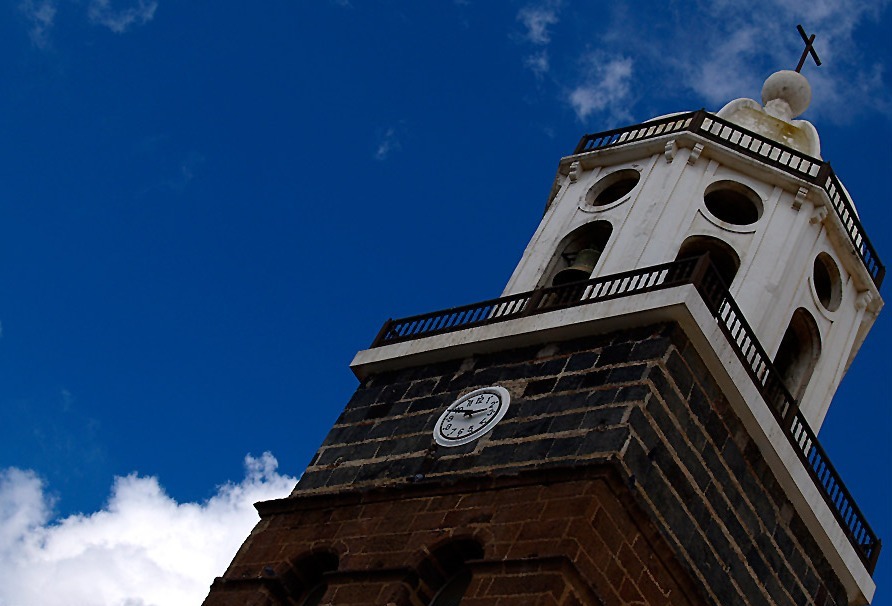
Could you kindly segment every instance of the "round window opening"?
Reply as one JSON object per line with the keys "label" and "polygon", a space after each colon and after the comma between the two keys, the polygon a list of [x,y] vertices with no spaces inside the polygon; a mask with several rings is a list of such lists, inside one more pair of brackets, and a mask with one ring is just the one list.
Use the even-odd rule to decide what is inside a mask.
{"label": "round window opening", "polygon": [[719,181],[709,186],[704,195],[704,203],[711,214],[720,220],[730,224],[743,226],[755,223],[762,216],[763,206],[757,193],[748,187],[732,181]]}
{"label": "round window opening", "polygon": [[826,253],[820,253],[816,258],[814,263],[813,278],[813,282],[816,294],[822,306],[829,311],[834,311],[838,309],[841,301],[841,281],[839,269],[830,256]]}
{"label": "round window opening", "polygon": [[610,174],[598,181],[589,191],[586,196],[587,202],[594,206],[603,206],[618,201],[629,193],[638,183],[640,179],[640,174],[637,170],[631,169],[625,169]]}

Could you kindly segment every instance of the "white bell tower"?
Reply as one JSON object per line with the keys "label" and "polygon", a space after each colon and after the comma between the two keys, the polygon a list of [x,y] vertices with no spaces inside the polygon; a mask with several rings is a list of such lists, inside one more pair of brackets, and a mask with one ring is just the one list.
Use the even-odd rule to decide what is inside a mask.
{"label": "white bell tower", "polygon": [[261,520],[223,577],[216,579],[205,606],[257,604],[459,604],[547,604],[664,605],[745,604],[855,606],[871,603],[881,543],[815,436],[837,386],[883,304],[878,292],[885,273],[842,183],[821,156],[817,130],[797,116],[809,106],[810,86],[798,70],[768,77],[760,100],[736,99],[714,114],[703,110],[664,116],[639,124],[583,137],[572,154],[561,160],[544,216],[500,298],[386,321],[368,349],[358,352],[350,366],[361,383],[288,498],[258,504]]}
{"label": "white bell tower", "polygon": [[[877,288],[884,274],[843,186],[821,157],[818,133],[809,121],[793,119],[807,109],[812,95],[807,79],[796,71],[779,71],[766,79],[761,104],[751,99],[734,99],[714,115],[701,112],[661,116],[636,127],[583,137],[575,154],[561,161],[544,217],[503,293],[507,295],[577,279],[605,276],[698,255],[706,252],[806,418],[815,431],[820,427],[837,387],[883,304]],[[616,314],[627,312],[618,304]]]}
{"label": "white bell tower", "polygon": [[[821,155],[818,133],[810,122],[796,119],[811,103],[810,83],[797,71],[779,71],[765,80],[761,102],[745,98],[733,100],[714,114],[703,110],[659,116],[644,123],[582,137],[573,154],[561,159],[543,217],[500,298],[387,322],[369,350],[358,353],[351,368],[362,379],[384,371],[463,358],[469,360],[527,346],[581,340],[604,334],[629,334],[658,322],[679,327],[687,340],[681,351],[694,355],[693,374],[715,379],[719,410],[727,406],[741,425],[732,440],[752,440],[769,468],[756,474],[773,479],[844,586],[850,604],[869,603],[875,588],[871,575],[882,546],[816,437],[838,385],[884,303],[878,292],[886,271],[865,231],[845,187]],[[588,384],[568,373],[569,364],[557,378],[543,379],[521,395],[558,392]],[[604,365],[635,360],[634,345],[623,344],[598,361]],[[668,398],[680,397],[689,411],[697,408],[701,396],[683,383]],[[678,359],[669,354],[648,361],[651,368],[674,365]],[[553,344],[535,354],[548,358],[561,350]],[[648,389],[659,391],[665,386],[657,379]],[[547,367],[531,363],[528,372]],[[702,444],[684,452],[700,452]]]}

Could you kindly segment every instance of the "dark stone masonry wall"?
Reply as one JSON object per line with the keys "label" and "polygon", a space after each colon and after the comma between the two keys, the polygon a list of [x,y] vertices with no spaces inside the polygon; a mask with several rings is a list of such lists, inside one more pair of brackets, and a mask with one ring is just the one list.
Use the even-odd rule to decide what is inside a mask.
{"label": "dark stone masonry wall", "polygon": [[[450,575],[450,560],[463,559],[473,578],[461,606],[691,605],[704,605],[660,536],[629,499],[628,490],[616,473],[603,468],[574,476],[560,471],[555,478],[538,471],[508,478],[467,479],[447,486],[414,484],[400,493],[376,489],[344,495],[323,495],[272,503],[260,509],[264,517],[224,578],[216,581],[205,606],[266,606],[274,604],[299,604],[310,583],[302,583],[298,572],[308,557],[331,550],[338,555],[337,571],[329,575],[323,604],[425,606]],[[479,545],[480,551],[462,559],[462,546]],[[297,596],[292,603],[284,596]]]}
{"label": "dark stone masonry wall", "polygon": [[[206,604],[256,603],[223,598],[247,590],[243,584],[268,561],[274,569],[292,569],[307,550],[331,549],[355,571],[377,564],[354,558],[381,531],[404,551],[381,559],[376,566],[403,571],[390,589],[367,603],[419,604],[418,553],[424,553],[420,537],[405,554],[407,536],[386,535],[392,516],[401,516],[403,530],[427,537],[477,536],[485,555],[475,566],[492,571],[532,556],[524,550],[498,549],[497,545],[517,539],[493,528],[494,516],[516,515],[514,533],[523,532],[526,508],[545,516],[541,493],[504,495],[533,481],[560,491],[578,491],[581,498],[561,506],[567,525],[555,530],[544,517],[533,520],[577,548],[542,548],[561,581],[549,590],[515,602],[474,585],[475,604],[658,604],[669,603],[813,605],[846,605],[847,599],[839,582],[689,341],[677,325],[663,324],[384,373],[368,378],[357,390],[289,498],[261,506],[262,520],[223,578],[217,581]],[[494,430],[476,442],[457,448],[438,447],[431,438],[434,422],[445,407],[469,390],[497,384],[513,396],[508,413]],[[400,512],[422,494],[444,498],[464,493],[486,511],[473,518]],[[360,515],[369,498],[392,506],[353,540],[330,527],[332,515]],[[324,603],[353,604],[331,587]],[[329,512],[325,522],[308,523],[308,512]],[[622,544],[645,566],[646,574],[631,565]],[[594,529],[601,542],[592,542],[584,528]],[[593,486],[610,486],[610,499]],[[474,571],[475,584],[484,577]]]}

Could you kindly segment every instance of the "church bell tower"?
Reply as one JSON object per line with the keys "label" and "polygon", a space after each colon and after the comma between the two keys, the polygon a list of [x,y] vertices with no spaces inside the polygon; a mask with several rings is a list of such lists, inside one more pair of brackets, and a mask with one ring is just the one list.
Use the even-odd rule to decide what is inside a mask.
{"label": "church bell tower", "polygon": [[734,99],[714,114],[703,110],[660,117],[632,126],[585,136],[559,166],[542,219],[500,298],[386,322],[369,349],[357,353],[351,367],[361,383],[289,497],[257,504],[261,519],[223,576],[215,579],[204,605],[576,606],[581,605],[850,605],[870,603],[875,587],[871,576],[882,545],[816,438],[833,395],[883,304],[878,291],[885,272],[841,180],[821,157],[819,134],[809,122],[796,119],[810,104],[810,85],[798,71],[781,71],[767,78],[760,100]]}

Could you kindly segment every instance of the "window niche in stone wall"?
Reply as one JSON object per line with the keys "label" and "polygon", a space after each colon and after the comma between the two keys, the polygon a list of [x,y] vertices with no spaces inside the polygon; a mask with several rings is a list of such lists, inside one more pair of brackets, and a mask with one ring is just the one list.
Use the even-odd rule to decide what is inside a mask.
{"label": "window niche in stone wall", "polygon": [[774,365],[787,389],[795,399],[801,400],[821,353],[821,340],[817,325],[811,314],[803,308],[798,308],[794,312],[788,327],[783,336],[774,360]]}
{"label": "window niche in stone wall", "polygon": [[282,583],[287,593],[294,602],[288,602],[303,606],[318,606],[322,601],[328,589],[326,574],[337,570],[340,561],[336,554],[326,551],[322,551],[309,554],[295,560],[289,571],[282,576]]}
{"label": "window niche in stone wall", "polygon": [[471,575],[467,567],[463,567],[451,577],[437,593],[431,601],[431,606],[459,606],[466,592],[471,580]]}
{"label": "window niche in stone wall", "polygon": [[432,551],[431,556],[424,561],[418,571],[422,582],[421,591],[432,596],[427,603],[431,606],[458,606],[462,601],[472,581],[472,573],[468,566],[469,561],[482,559],[484,555],[483,547],[472,539],[459,539],[445,544]]}
{"label": "window niche in stone wall", "polygon": [[757,222],[763,213],[763,207],[761,199],[757,193],[750,188],[738,182],[727,180],[713,182],[706,189],[704,195],[704,203],[711,215],[728,224],[738,226],[746,226]]}
{"label": "window niche in stone wall", "polygon": [[675,260],[680,260],[699,256],[708,253],[712,264],[726,287],[730,286],[740,266],[740,260],[735,250],[727,243],[717,238],[703,235],[696,235],[686,239],[681,246]]}
{"label": "window niche in stone wall", "polygon": [[842,283],[839,268],[828,253],[821,252],[815,259],[812,278],[814,287],[818,300],[825,309],[832,312],[839,308],[842,296]]}
{"label": "window niche in stone wall", "polygon": [[640,180],[640,173],[634,169],[624,169],[612,173],[602,178],[586,192],[585,200],[588,205],[596,207],[601,207],[609,205],[622,199],[633,190]]}
{"label": "window niche in stone wall", "polygon": [[561,241],[556,250],[541,281],[539,286],[558,286],[577,281],[589,279],[612,234],[613,226],[607,221],[600,220],[585,224],[573,231]]}

